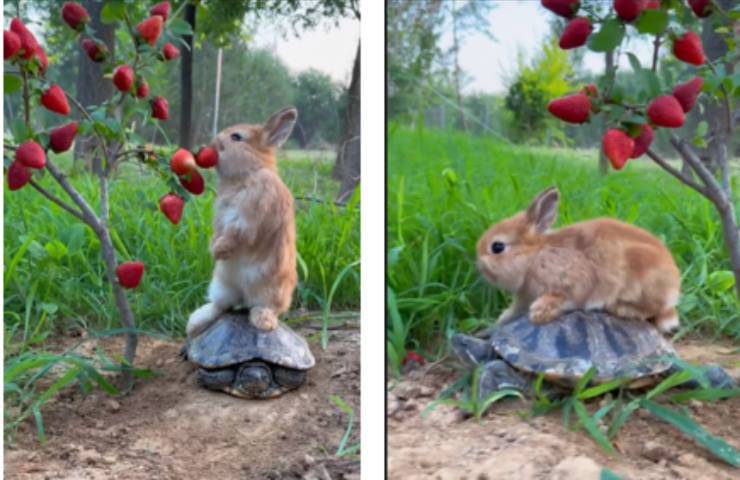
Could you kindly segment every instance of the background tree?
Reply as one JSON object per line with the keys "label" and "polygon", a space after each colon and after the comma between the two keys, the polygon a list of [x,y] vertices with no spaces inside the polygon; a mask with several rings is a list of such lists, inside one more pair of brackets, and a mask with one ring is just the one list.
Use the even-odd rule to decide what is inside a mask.
{"label": "background tree", "polygon": [[296,137],[301,147],[312,146],[338,138],[339,118],[339,100],[340,90],[329,76],[316,70],[309,70],[299,74],[293,82],[294,94],[294,104],[300,113],[296,126]]}

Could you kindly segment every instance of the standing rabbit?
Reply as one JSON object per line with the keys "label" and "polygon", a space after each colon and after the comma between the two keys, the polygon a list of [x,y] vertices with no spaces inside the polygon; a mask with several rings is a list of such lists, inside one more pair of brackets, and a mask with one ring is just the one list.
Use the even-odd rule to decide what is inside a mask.
{"label": "standing rabbit", "polygon": [[576,224],[554,231],[548,231],[556,219],[560,193],[553,187],[539,194],[525,211],[492,226],[477,242],[478,269],[490,283],[514,294],[513,304],[501,314],[499,321],[504,322],[528,311],[532,322],[540,324],[552,321],[565,311],[575,309],[603,309],[617,316],[636,318],[651,321],[662,331],[668,332],[679,327],[679,320],[676,309],[680,292],[680,273],[670,253],[660,240],[640,228],[611,219],[596,219]]}
{"label": "standing rabbit", "polygon": [[214,205],[215,213],[210,251],[216,263],[208,293],[209,302],[193,312],[188,320],[187,333],[190,338],[201,333],[227,309],[240,303],[250,308],[250,320],[259,330],[270,331],[278,326],[278,316],[288,310],[297,280],[294,212],[292,195],[277,174],[275,151],[289,138],[297,118],[297,109],[290,107],[273,114],[263,125],[237,125],[221,131],[211,144],[219,153],[217,194]]}

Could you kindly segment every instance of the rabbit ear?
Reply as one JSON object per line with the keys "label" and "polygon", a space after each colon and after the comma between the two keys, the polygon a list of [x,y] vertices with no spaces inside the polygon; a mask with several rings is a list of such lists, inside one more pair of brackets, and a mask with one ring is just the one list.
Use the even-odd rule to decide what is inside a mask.
{"label": "rabbit ear", "polygon": [[526,219],[534,228],[537,233],[542,233],[552,226],[556,219],[557,215],[559,200],[559,193],[556,187],[550,187],[538,195],[530,204],[526,212]]}
{"label": "rabbit ear", "polygon": [[287,107],[275,113],[265,122],[264,127],[266,138],[266,144],[270,147],[279,147],[287,140],[291,133],[297,119],[297,110],[293,107]]}

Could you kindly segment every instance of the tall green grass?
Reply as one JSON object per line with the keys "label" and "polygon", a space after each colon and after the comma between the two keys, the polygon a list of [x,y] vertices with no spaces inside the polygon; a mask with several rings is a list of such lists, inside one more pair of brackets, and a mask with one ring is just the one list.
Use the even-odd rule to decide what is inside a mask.
{"label": "tall green grass", "polygon": [[[397,369],[408,348],[421,348],[431,356],[438,356],[446,347],[445,339],[453,331],[470,331],[491,323],[509,302],[510,298],[483,281],[475,269],[475,245],[478,238],[490,225],[525,208],[533,197],[548,186],[557,185],[562,195],[557,227],[600,216],[615,217],[647,229],[664,240],[676,259],[684,277],[680,309],[683,325],[680,335],[695,331],[714,338],[722,335],[740,339],[740,303],[735,296],[720,224],[711,204],[648,162],[631,162],[620,172],[604,176],[598,175],[596,152],[580,152],[506,145],[490,139],[439,131],[409,129],[391,123],[388,130],[387,253],[389,298],[388,347],[391,366]],[[733,186],[737,192],[739,179],[734,177]]]}

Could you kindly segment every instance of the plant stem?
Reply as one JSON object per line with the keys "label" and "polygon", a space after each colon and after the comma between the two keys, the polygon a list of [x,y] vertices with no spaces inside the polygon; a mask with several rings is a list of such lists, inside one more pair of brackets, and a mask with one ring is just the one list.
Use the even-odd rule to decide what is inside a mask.
{"label": "plant stem", "polygon": [[686,185],[705,196],[707,196],[705,188],[692,180],[690,177],[675,169],[666,161],[649,149],[646,153],[646,155],[662,168],[670,174]]}
{"label": "plant stem", "polygon": [[28,83],[27,73],[25,68],[21,68],[22,79],[23,83],[23,91],[24,111],[24,115],[26,127],[30,131],[31,127],[30,120],[30,97]]}
{"label": "plant stem", "polygon": [[655,73],[657,69],[658,55],[661,44],[661,34],[657,34],[655,37],[653,44],[654,45],[654,49],[653,53],[651,70]]}
{"label": "plant stem", "polygon": [[79,220],[85,222],[85,220],[81,212],[74,209],[74,208],[45,189],[34,180],[29,180],[30,185],[45,197],[75,217]]}

